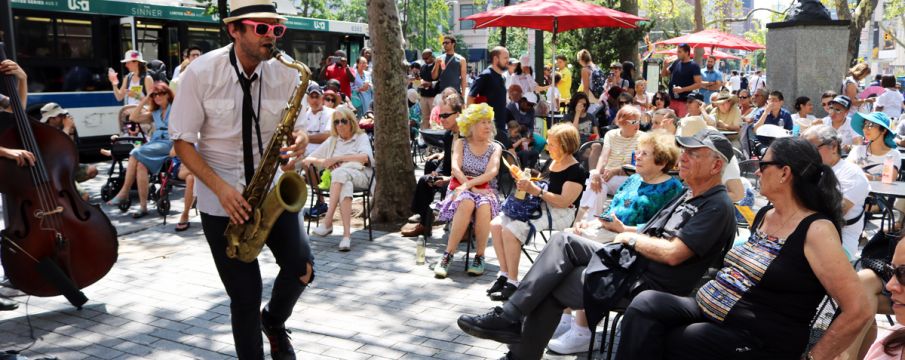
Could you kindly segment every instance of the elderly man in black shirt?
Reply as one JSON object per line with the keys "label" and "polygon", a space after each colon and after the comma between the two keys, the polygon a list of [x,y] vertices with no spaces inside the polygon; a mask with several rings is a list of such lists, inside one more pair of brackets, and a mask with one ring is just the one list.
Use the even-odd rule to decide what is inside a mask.
{"label": "elderly man in black shirt", "polygon": [[[640,280],[631,287],[626,302],[643,290],[654,289],[685,295],[689,294],[705,272],[724,252],[733,239],[736,225],[733,204],[721,182],[721,173],[733,154],[730,142],[718,132],[705,129],[691,137],[680,137],[676,140],[683,149],[679,164],[680,176],[687,185],[687,189],[657,213],[646,226],[639,229],[624,226],[616,220],[605,227],[619,233],[614,241],[633,249],[648,261]],[[470,335],[510,344],[507,359],[540,359],[547,343],[554,332],[564,308],[585,309],[582,295],[584,270],[592,265],[600,266],[596,253],[603,245],[594,241],[557,233],[543,250],[515,293],[506,304],[486,314],[477,316],[463,315],[458,320],[459,327]]]}
{"label": "elderly man in black shirt", "polygon": [[411,205],[411,211],[421,217],[416,225],[408,224],[402,228],[401,235],[409,237],[423,234],[430,238],[433,221],[433,212],[430,205],[437,191],[444,191],[451,177],[452,144],[458,136],[458,126],[456,121],[463,108],[462,99],[457,93],[442,100],[440,104],[440,119],[445,130],[443,141],[443,148],[442,161],[439,167],[432,171],[425,165],[426,174],[419,179]]}

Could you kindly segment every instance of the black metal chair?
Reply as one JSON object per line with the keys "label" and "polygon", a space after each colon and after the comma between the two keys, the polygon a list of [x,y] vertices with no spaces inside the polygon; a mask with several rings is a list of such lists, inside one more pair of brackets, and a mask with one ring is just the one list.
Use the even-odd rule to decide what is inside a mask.
{"label": "black metal chair", "polygon": [[[364,211],[364,225],[368,231],[369,241],[373,241],[372,225],[370,216],[371,210],[371,200],[376,174],[376,168],[369,178],[368,186],[364,189],[356,189],[353,193],[352,199],[362,198]],[[318,197],[329,198],[330,194],[328,189],[326,190],[320,189],[316,180],[320,176],[304,176],[311,191],[309,205],[312,209],[315,205]],[[318,226],[320,217],[315,217],[307,219],[307,230],[309,234],[312,221]],[[315,166],[311,165],[305,170],[319,175],[321,173]],[[373,150],[373,143],[371,145]]]}

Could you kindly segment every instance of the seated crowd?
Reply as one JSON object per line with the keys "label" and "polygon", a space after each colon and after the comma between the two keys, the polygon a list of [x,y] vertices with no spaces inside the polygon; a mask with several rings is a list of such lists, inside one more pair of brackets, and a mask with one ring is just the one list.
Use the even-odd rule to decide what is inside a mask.
{"label": "seated crowd", "polygon": [[[649,100],[634,96],[604,104],[581,91],[562,103],[565,114],[560,123],[547,127],[539,162],[525,167],[543,170],[540,182],[531,171],[507,168],[500,159],[526,159],[531,138],[525,134],[530,106],[537,101],[512,86],[509,132],[515,143],[509,150],[494,144],[493,109],[483,104],[464,106],[455,94],[439,106],[448,146],[436,160],[449,173],[433,172],[420,179],[412,209],[422,220],[410,235],[429,235],[434,218],[430,204],[436,192],[446,192],[439,204],[440,221],[449,221],[449,235],[444,253],[433,269],[437,278],[449,277],[449,266],[461,241],[471,232],[475,241],[474,258],[467,266],[468,275],[483,275],[486,264],[485,249],[491,237],[499,272],[487,292],[491,300],[504,303],[483,315],[461,315],[457,326],[470,335],[509,344],[508,359],[540,359],[546,350],[566,355],[587,351],[596,322],[609,310],[624,311],[617,359],[770,359],[871,358],[901,354],[905,345],[905,334],[899,330],[879,341],[872,314],[894,312],[905,271],[884,263],[871,267],[859,261],[870,181],[880,181],[890,161],[897,175],[902,158],[896,148],[905,135],[885,111],[857,112],[850,96],[828,92],[820,99],[828,117],[815,118],[810,98],[796,97],[793,112],[786,110],[783,93],[760,88],[755,91],[712,91],[709,105],[697,91],[686,99],[687,115],[680,118],[669,107],[669,96],[658,92]],[[618,244],[637,256],[637,274],[612,303],[586,303],[589,274],[610,265],[602,258],[609,244]],[[818,342],[808,344],[811,327],[820,303],[828,296],[838,308],[834,319]],[[522,249],[539,231],[555,231],[525,275],[518,273]],[[515,219],[504,205],[518,198],[539,199],[538,217]],[[738,212],[755,191],[769,202],[747,218]],[[512,194],[499,194],[496,181],[502,171],[510,171],[516,185]],[[740,162],[757,169],[758,189],[741,177]],[[612,121],[602,127],[588,109],[612,111]],[[737,215],[747,221],[751,237],[737,238]],[[896,252],[892,265],[899,266],[905,256]]]}

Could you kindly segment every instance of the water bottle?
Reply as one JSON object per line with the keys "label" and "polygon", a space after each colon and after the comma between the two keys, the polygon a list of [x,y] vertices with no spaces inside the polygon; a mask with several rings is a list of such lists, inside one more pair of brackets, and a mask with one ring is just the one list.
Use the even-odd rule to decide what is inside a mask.
{"label": "water bottle", "polygon": [[894,160],[892,152],[897,150],[891,150],[886,156],[884,162],[881,181],[886,184],[890,184],[894,182],[896,177]]}
{"label": "water bottle", "polygon": [[800,133],[800,126],[798,123],[794,123],[793,125],[792,134],[793,137],[798,137]]}
{"label": "water bottle", "polygon": [[636,165],[636,158],[635,151],[632,151],[631,156],[631,165],[634,166]]}
{"label": "water bottle", "polygon": [[426,239],[423,234],[418,236],[416,251],[416,265],[424,265],[425,262]]}
{"label": "water bottle", "polygon": [[[516,181],[523,180],[530,180],[530,173],[529,173],[527,168],[519,172],[517,179],[515,179]],[[527,194],[527,192],[522,190],[517,190],[515,194],[515,197],[520,200],[524,200]]]}

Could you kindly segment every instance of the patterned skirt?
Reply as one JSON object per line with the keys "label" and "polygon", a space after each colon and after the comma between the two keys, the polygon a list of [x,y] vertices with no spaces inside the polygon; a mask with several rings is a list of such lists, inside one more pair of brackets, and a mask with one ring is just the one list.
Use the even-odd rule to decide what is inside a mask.
{"label": "patterned skirt", "polygon": [[[485,204],[490,204],[491,219],[495,218],[500,213],[500,202],[495,192],[483,193],[478,193],[470,191],[464,191],[454,200],[450,198],[454,193],[454,191],[447,191],[450,195],[439,204],[439,220],[444,221],[451,221],[453,218],[460,203],[466,199],[473,201],[476,209]],[[473,214],[471,218],[475,218]]]}

